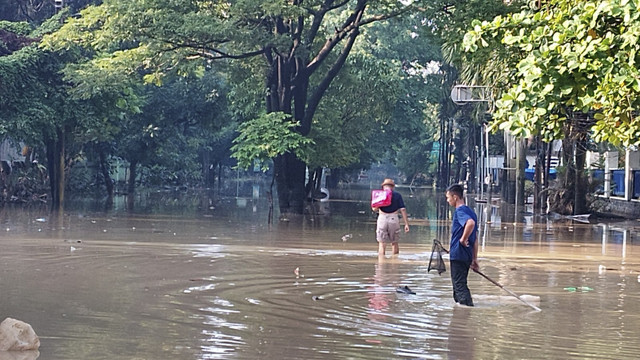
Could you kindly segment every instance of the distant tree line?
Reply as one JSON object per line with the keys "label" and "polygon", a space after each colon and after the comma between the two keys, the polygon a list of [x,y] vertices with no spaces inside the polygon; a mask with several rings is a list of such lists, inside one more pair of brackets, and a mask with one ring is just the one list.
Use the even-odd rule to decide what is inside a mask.
{"label": "distant tree line", "polygon": [[[306,199],[318,190],[323,169],[330,167],[333,179],[347,178],[380,161],[395,164],[407,184],[434,183],[439,186],[476,178],[483,123],[489,118],[495,132],[490,153],[503,153],[500,130],[507,129],[517,136],[538,136],[543,143],[568,134],[577,141],[566,153],[578,166],[572,174],[581,173],[579,150],[593,130],[603,140],[625,144],[638,137],[632,132],[609,132],[612,115],[619,123],[630,124],[634,108],[601,107],[623,97],[600,87],[583,94],[566,79],[554,83],[558,76],[589,74],[588,69],[566,64],[566,70],[555,73],[548,66],[536,83],[540,91],[530,92],[516,81],[531,81],[538,72],[528,49],[537,49],[541,59],[553,61],[540,39],[547,35],[558,44],[563,62],[580,49],[561,47],[573,33],[554,22],[553,14],[601,13],[603,18],[593,29],[582,28],[575,15],[576,28],[603,44],[594,47],[595,53],[617,39],[608,37],[606,27],[617,26],[616,17],[635,25],[635,17],[624,17],[627,5],[609,2],[596,13],[587,4],[577,13],[568,1],[552,1],[531,9],[529,2],[477,1],[454,4],[444,1],[281,1],[177,2],[139,0],[71,1],[58,13],[50,1],[0,0],[0,135],[30,146],[48,183],[51,204],[60,209],[74,166],[91,163],[96,175],[86,176],[108,196],[113,196],[112,172],[115,162],[126,162],[130,180],[126,192],[133,194],[141,173],[153,184],[178,184],[188,186],[212,186],[215,170],[224,167],[252,167],[257,159],[261,167],[273,169],[281,213],[301,213]],[[487,104],[458,106],[449,97],[453,84],[490,85],[498,102],[497,112]],[[536,33],[540,27],[553,23],[559,35]],[[528,18],[529,33],[516,32],[520,19]],[[594,99],[593,90],[611,98],[605,104]],[[635,51],[630,41],[622,50]]]}

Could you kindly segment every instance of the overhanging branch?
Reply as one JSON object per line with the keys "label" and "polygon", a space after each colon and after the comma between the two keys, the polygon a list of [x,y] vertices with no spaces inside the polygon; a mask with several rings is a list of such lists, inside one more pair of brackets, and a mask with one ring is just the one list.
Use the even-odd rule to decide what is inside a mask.
{"label": "overhanging branch", "polygon": [[305,113],[303,124],[310,124],[321,99],[335,77],[336,77],[343,66],[352,48],[359,33],[358,28],[355,28],[350,34],[348,39],[341,53],[309,99]]}
{"label": "overhanging branch", "polygon": [[354,11],[344,23],[341,29],[336,29],[334,36],[327,39],[323,47],[318,52],[315,57],[311,60],[307,66],[307,70],[309,74],[313,73],[331,53],[334,48],[355,29],[359,26],[359,21],[363,16],[367,2],[364,0],[360,0],[357,5]]}

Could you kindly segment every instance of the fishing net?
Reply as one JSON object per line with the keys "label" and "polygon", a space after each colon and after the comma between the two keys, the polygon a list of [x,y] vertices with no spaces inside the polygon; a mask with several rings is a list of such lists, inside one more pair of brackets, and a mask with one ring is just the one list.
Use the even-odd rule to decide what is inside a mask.
{"label": "fishing net", "polygon": [[429,273],[432,269],[437,270],[438,274],[441,275],[441,273],[446,271],[445,263],[442,256],[442,252],[448,252],[442,245],[439,241],[434,239],[434,241],[428,267],[428,271]]}

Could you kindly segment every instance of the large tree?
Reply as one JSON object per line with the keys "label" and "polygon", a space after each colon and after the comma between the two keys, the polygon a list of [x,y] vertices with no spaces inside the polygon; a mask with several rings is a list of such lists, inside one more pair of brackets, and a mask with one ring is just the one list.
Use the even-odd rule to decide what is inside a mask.
{"label": "large tree", "polygon": [[[218,141],[234,131],[235,124],[229,123],[225,95],[225,85],[221,83],[221,77],[213,71],[208,71],[201,77],[175,77],[168,79],[163,87],[147,86],[144,92],[145,102],[139,113],[128,116],[120,122],[121,134],[116,144],[117,154],[129,162],[129,173],[128,194],[133,195],[139,168],[154,169],[155,185],[161,184],[183,185],[199,183],[206,177],[211,161],[203,162],[204,158],[219,160],[209,154]],[[219,147],[214,151],[228,154],[228,149]]]}
{"label": "large tree", "polygon": [[59,24],[55,18],[35,29],[27,23],[0,22],[0,33],[4,39],[0,45],[0,85],[0,118],[6,131],[15,139],[44,150],[51,188],[51,200],[54,208],[61,208],[64,198],[65,152],[65,145],[81,122],[78,114],[89,113],[86,103],[76,102],[67,98],[66,88],[59,71],[63,65],[63,60],[49,52],[38,49],[35,44],[43,32],[54,30]]}
{"label": "large tree", "polygon": [[564,186],[558,194],[558,211],[580,214],[586,211],[586,190],[584,170],[586,147],[590,139],[625,146],[640,144],[640,123],[636,118],[640,104],[640,72],[636,66],[639,60],[640,15],[637,2],[621,0],[593,1],[553,0],[543,3],[540,8],[527,9],[508,16],[500,16],[489,22],[476,21],[465,37],[466,50],[485,53],[502,54],[501,59],[511,58],[513,70],[511,80],[503,88],[494,117],[494,125],[524,137],[536,135],[547,141],[562,138],[566,169],[563,179]]}
{"label": "large tree", "polygon": [[81,150],[83,144],[109,140],[117,130],[112,121],[119,118],[126,109],[135,109],[139,101],[132,90],[133,86],[126,77],[111,76],[100,89],[81,86],[73,87],[63,77],[62,69],[68,64],[77,60],[83,55],[74,51],[54,52],[37,47],[44,34],[53,32],[60,28],[64,12],[49,19],[37,27],[24,22],[12,22],[0,21],[0,90],[0,117],[2,128],[16,140],[22,141],[45,155],[51,190],[51,202],[54,209],[61,209],[64,203],[65,177],[75,152]]}
{"label": "large tree", "polygon": [[[159,82],[168,71],[186,72],[199,71],[209,61],[247,60],[235,69],[250,69],[250,77],[261,79],[262,104],[266,113],[282,113],[287,115],[281,119],[294,125],[291,129],[302,137],[308,136],[322,98],[344,64],[354,44],[366,25],[416,10],[419,2],[354,0],[350,1],[318,0],[302,1],[243,0],[231,1],[190,1],[138,0],[128,1],[106,0],[102,5],[84,10],[78,19],[70,19],[53,40],[55,48],[60,49],[80,45],[94,50],[96,58],[71,76],[77,84],[85,83],[100,86],[100,73],[125,69],[138,73],[144,72],[147,80]],[[285,147],[274,159],[275,171],[281,212],[302,213],[305,195],[305,163],[290,149]],[[255,56],[263,60],[260,64],[254,61]]]}

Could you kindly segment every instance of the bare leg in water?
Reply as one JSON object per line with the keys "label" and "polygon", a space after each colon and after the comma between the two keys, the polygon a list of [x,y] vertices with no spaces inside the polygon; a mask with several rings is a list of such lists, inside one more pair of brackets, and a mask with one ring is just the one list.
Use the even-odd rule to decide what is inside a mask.
{"label": "bare leg in water", "polygon": [[[379,257],[384,257],[385,255],[387,243],[385,242],[379,242],[379,246],[378,253]],[[396,255],[399,254],[399,247],[398,242],[391,243],[392,247],[392,255]]]}

